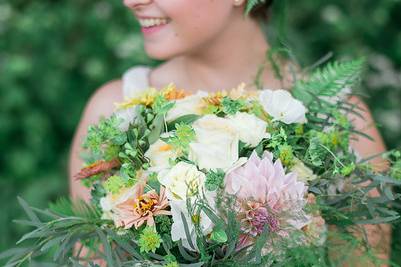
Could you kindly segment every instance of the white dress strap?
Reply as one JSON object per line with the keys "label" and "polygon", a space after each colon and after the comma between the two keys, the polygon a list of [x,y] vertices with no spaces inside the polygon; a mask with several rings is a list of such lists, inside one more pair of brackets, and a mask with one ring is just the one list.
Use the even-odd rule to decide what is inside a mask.
{"label": "white dress strap", "polygon": [[129,69],[123,74],[122,79],[122,86],[124,98],[130,98],[137,97],[138,95],[149,87],[149,74],[151,70],[151,68],[147,66],[136,66]]}

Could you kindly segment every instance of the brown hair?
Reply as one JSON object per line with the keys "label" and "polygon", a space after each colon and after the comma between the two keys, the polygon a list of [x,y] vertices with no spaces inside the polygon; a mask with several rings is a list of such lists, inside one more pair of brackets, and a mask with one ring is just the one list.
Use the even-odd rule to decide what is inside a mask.
{"label": "brown hair", "polygon": [[267,20],[269,16],[270,10],[274,0],[267,0],[255,6],[250,13],[250,15],[254,18],[258,20]]}

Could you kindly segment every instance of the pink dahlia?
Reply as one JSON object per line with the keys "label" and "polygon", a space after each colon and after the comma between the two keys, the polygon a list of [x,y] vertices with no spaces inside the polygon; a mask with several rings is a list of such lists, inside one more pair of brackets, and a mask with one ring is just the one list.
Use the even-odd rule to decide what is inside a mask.
{"label": "pink dahlia", "polygon": [[239,204],[239,218],[242,223],[243,231],[250,236],[255,236],[261,233],[266,225],[271,232],[279,232],[282,236],[288,233],[289,228],[301,229],[307,223],[308,219],[303,210],[304,205],[306,204],[305,195],[307,188],[305,184],[297,180],[297,175],[291,172],[286,174],[280,160],[273,162],[273,157],[271,153],[265,152],[261,159],[254,151],[246,164],[228,173],[225,179],[225,184],[226,192],[236,196]]}

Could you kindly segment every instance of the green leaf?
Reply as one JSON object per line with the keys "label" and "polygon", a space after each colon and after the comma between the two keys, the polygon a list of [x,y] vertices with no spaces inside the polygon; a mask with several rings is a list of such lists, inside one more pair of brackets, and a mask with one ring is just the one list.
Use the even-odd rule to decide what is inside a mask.
{"label": "green leaf", "polygon": [[135,247],[128,242],[116,235],[115,232],[109,229],[106,229],[107,233],[110,238],[116,242],[116,244],[122,248],[133,256],[137,259],[139,260],[143,260],[143,258],[142,256],[136,248],[136,244]]}
{"label": "green leaf", "polygon": [[186,218],[184,214],[181,211],[181,219],[183,223],[184,229],[186,236],[188,242],[190,247],[195,250],[195,247],[192,241],[191,235],[189,229],[188,223]]}
{"label": "green leaf", "polygon": [[182,123],[189,125],[190,125],[198,119],[201,117],[199,115],[191,114],[186,114],[188,115],[184,115],[176,119],[175,120],[168,123],[167,126],[168,131],[171,131],[176,129],[176,125],[180,125]]}
{"label": "green leaf", "polygon": [[110,243],[107,239],[106,235],[104,234],[102,230],[98,229],[96,229],[96,231],[102,243],[102,246],[104,250],[106,257],[106,259],[108,266],[115,266],[112,254],[112,250],[110,244]]}
{"label": "green leaf", "polygon": [[40,220],[32,210],[30,206],[29,206],[27,202],[20,197],[18,197],[18,201],[19,203],[22,207],[26,213],[30,220],[36,223],[41,223],[41,221]]}
{"label": "green leaf", "polygon": [[196,261],[197,259],[197,258],[189,254],[183,246],[182,244],[182,240],[179,240],[178,244],[178,248],[181,255],[185,260],[190,261]]}
{"label": "green leaf", "polygon": [[164,123],[164,116],[159,114],[160,115],[157,115],[152,124],[151,129],[152,129],[148,137],[148,140],[149,144],[152,144],[156,142],[159,138],[162,132]]}
{"label": "green leaf", "polygon": [[48,250],[54,246],[59,244],[65,237],[64,236],[60,236],[58,237],[52,238],[41,247],[40,250],[43,252]]}
{"label": "green leaf", "polygon": [[215,230],[212,231],[210,239],[215,242],[219,243],[223,243],[227,242],[228,238],[226,232],[222,229],[217,229]]}

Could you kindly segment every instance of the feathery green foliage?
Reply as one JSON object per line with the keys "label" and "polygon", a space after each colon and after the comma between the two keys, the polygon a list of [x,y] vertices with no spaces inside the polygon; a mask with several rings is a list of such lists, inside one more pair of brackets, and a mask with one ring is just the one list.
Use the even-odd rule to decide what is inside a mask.
{"label": "feathery green foliage", "polygon": [[318,96],[323,96],[332,97],[340,93],[341,91],[353,88],[360,79],[361,72],[363,71],[365,61],[362,59],[350,61],[328,63],[324,68],[316,70],[311,76],[306,78],[306,80],[298,80],[293,90],[293,95],[300,100],[307,106]]}

